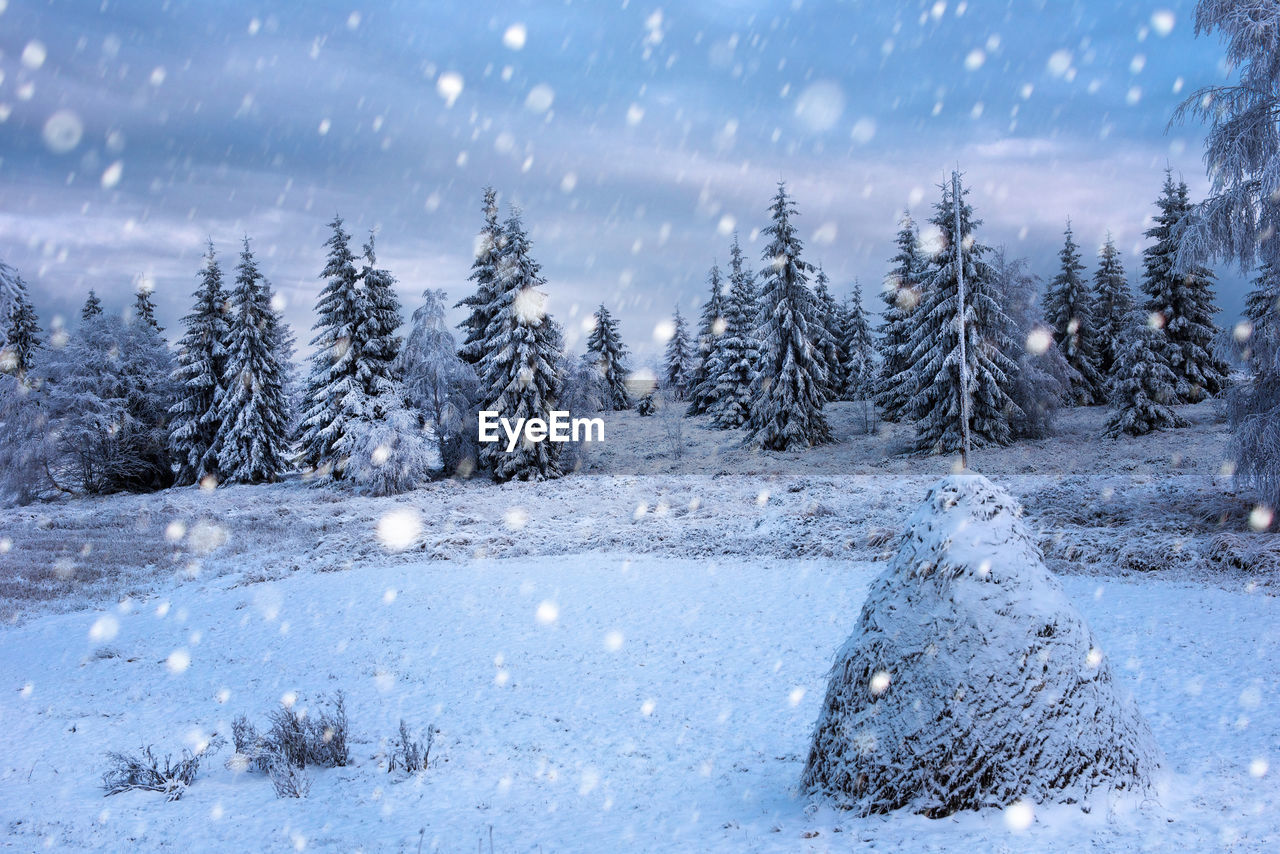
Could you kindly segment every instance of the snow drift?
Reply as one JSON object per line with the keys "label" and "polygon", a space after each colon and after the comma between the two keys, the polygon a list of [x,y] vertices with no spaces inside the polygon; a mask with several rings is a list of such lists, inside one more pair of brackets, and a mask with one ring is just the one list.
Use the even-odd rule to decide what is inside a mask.
{"label": "snow drift", "polygon": [[1074,803],[1096,788],[1146,789],[1161,758],[1147,724],[1128,695],[1116,684],[1107,660],[1085,622],[1048,570],[1022,519],[1018,503],[979,474],[949,476],[936,484],[911,519],[891,566],[870,587],[854,632],[838,652],[802,779],[804,789],[865,815],[905,808],[935,818],[958,810],[1006,806],[1017,800]]}

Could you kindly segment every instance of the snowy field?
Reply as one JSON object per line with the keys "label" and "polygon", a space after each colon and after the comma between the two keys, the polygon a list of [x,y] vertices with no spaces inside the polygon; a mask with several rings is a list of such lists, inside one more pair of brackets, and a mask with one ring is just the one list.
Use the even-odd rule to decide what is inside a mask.
{"label": "snowy field", "polygon": [[[1280,843],[1280,613],[1275,535],[1247,530],[1248,503],[1221,476],[1223,429],[1211,404],[1184,408],[1192,428],[1139,439],[1100,443],[1101,409],[1067,411],[1058,438],[980,454],[977,467],[1021,498],[1044,551],[1144,712],[1166,757],[1166,773],[1155,796],[1017,813],[966,813],[935,821],[903,814],[864,819],[810,804],[795,791],[833,654],[854,627],[868,582],[883,569],[900,527],[950,460],[895,456],[906,435],[890,431],[861,436],[854,406],[834,407],[841,443],[799,455],[755,455],[733,445],[735,437],[686,420],[683,458],[664,457],[662,420],[623,413],[583,474],[548,484],[441,483],[396,499],[363,498],[299,483],[68,501],[8,510],[0,530],[0,686],[0,845],[14,850],[490,850],[498,851],[1205,850],[1269,851]],[[308,799],[277,799],[265,775],[228,769],[229,745],[211,757],[181,801],[141,791],[103,798],[104,754],[154,745],[163,755],[227,734],[238,713],[261,722],[289,694],[305,707],[344,690],[354,738],[351,767],[314,770]],[[386,773],[387,746],[402,718],[413,730],[438,729],[428,771]]]}

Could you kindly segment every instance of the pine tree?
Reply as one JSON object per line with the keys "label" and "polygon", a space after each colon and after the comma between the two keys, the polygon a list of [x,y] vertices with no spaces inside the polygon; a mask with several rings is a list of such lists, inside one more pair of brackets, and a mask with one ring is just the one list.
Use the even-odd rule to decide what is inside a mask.
{"label": "pine tree", "polygon": [[595,313],[595,326],[587,340],[587,348],[603,377],[608,388],[607,409],[618,411],[631,409],[633,403],[626,385],[630,370],[626,367],[628,352],[620,337],[616,321],[602,303]]}
{"label": "pine tree", "polygon": [[[545,285],[518,212],[513,212],[504,225],[505,242],[500,250],[498,287],[494,299],[486,309],[491,318],[486,331],[480,364],[481,386],[481,410],[495,412],[514,423],[521,418],[549,418],[549,412],[556,409],[561,393],[562,336],[557,323],[545,312],[546,295],[539,289]],[[523,441],[509,454],[504,443],[488,443],[481,446],[481,464],[497,481],[557,478],[562,472],[559,462],[559,443]]]}
{"label": "pine tree", "polygon": [[172,359],[163,338],[148,324],[103,314],[85,320],[64,346],[50,349],[44,371],[48,391],[45,403],[48,431],[56,438],[45,459],[46,475],[55,488],[101,494],[126,490],[139,491],[165,488],[173,482],[172,460],[168,452],[168,410],[176,398]]}
{"label": "pine tree", "polygon": [[279,317],[272,308],[270,288],[261,273],[245,237],[234,288],[231,292],[227,358],[223,381],[225,390],[218,407],[219,428],[213,451],[223,483],[275,482],[287,467],[289,410],[284,390],[286,371],[279,349],[282,336]]}
{"label": "pine tree", "polygon": [[18,278],[19,289],[9,308],[8,319],[0,348],[0,372],[14,376],[20,383],[25,381],[35,362],[35,351],[41,347],[39,336],[41,330],[33,307],[27,295],[25,284]]}
{"label": "pine tree", "polygon": [[423,290],[422,304],[412,315],[409,333],[397,359],[394,371],[402,378],[407,404],[419,412],[435,434],[437,452],[446,471],[457,471],[463,460],[468,458],[470,470],[474,470],[475,454],[471,444],[475,439],[475,429],[467,432],[478,387],[478,381],[473,367],[459,357],[453,335],[448,330],[445,318],[445,291],[430,289]]}
{"label": "pine tree", "polygon": [[814,305],[816,313],[815,336],[815,346],[827,378],[825,388],[825,401],[838,399],[845,380],[840,348],[842,334],[840,325],[839,308],[829,288],[829,279],[820,265],[816,274],[814,294]]}
{"label": "pine tree", "polygon": [[363,308],[356,338],[360,347],[358,362],[360,379],[367,395],[376,396],[385,392],[398,378],[394,365],[401,346],[401,339],[395,334],[402,322],[400,301],[395,291],[396,280],[389,271],[377,266],[373,233],[363,248],[365,262],[360,274]]}
{"label": "pine tree", "polygon": [[1018,371],[1009,395],[1017,407],[1010,420],[1012,438],[1043,438],[1052,434],[1055,416],[1067,393],[1073,373],[1053,338],[1052,331],[1045,322],[1039,302],[1039,286],[1037,278],[1029,272],[1026,258],[1010,259],[1003,245],[995,250],[991,264],[995,285],[1004,314],[1010,319],[1010,334],[1015,346]]}
{"label": "pine tree", "polygon": [[164,330],[159,325],[155,315],[155,305],[152,299],[152,290],[149,285],[143,284],[138,287],[135,292],[134,315],[135,320],[146,324],[161,334]]}
{"label": "pine tree", "polygon": [[0,349],[4,348],[7,342],[6,335],[12,309],[20,294],[26,294],[26,286],[15,268],[0,260]]}
{"label": "pine tree", "polygon": [[666,345],[663,368],[663,384],[670,389],[676,400],[685,400],[689,383],[693,370],[693,352],[688,336],[687,325],[677,305],[673,320],[673,333]]}
{"label": "pine tree", "polygon": [[[916,448],[933,453],[956,452],[962,446],[961,379],[958,325],[958,286],[955,248],[957,241],[951,184],[947,182],[930,221],[942,232],[944,249],[931,259],[922,289],[923,297],[911,324],[908,374],[917,390],[909,405],[909,414],[916,423]],[[1016,343],[1010,338],[1010,320],[1001,310],[992,271],[985,259],[988,248],[975,240],[974,230],[981,224],[964,198],[968,190],[961,190],[960,244],[966,290],[965,316],[967,372],[971,404],[969,427],[973,444],[1005,445],[1011,440],[1010,420],[1018,411],[1009,394],[1016,379],[1017,365],[1010,354],[1016,353]]]}
{"label": "pine tree", "polygon": [[90,289],[88,296],[84,305],[81,310],[81,321],[86,321],[103,313],[102,305],[94,290]]}
{"label": "pine tree", "polygon": [[474,258],[469,279],[475,286],[474,292],[459,302],[455,307],[468,307],[471,313],[459,324],[464,333],[459,355],[469,364],[477,366],[483,356],[487,329],[492,317],[488,312],[501,289],[498,266],[499,258],[506,238],[498,221],[499,211],[496,192],[491,186],[484,189],[483,211],[485,223],[476,240]]}
{"label": "pine tree", "polygon": [[[1179,245],[1178,266],[1184,270],[1211,257],[1235,261],[1245,270],[1257,263],[1262,270],[1280,270],[1280,198],[1275,191],[1280,141],[1275,118],[1280,105],[1280,76],[1276,68],[1277,44],[1280,40],[1280,12],[1273,0],[1200,0],[1195,10],[1196,35],[1218,31],[1227,44],[1226,64],[1240,75],[1237,83],[1207,87],[1193,93],[1179,108],[1179,117],[1189,113],[1211,123],[1205,144],[1205,158],[1212,191],[1188,219]],[[1229,392],[1228,409],[1237,479],[1256,488],[1262,501],[1274,509],[1280,508],[1280,323],[1255,323],[1249,341],[1251,378]],[[1264,312],[1260,316],[1274,319],[1277,314]]]}
{"label": "pine tree", "polygon": [[1094,278],[1094,313],[1099,373],[1105,381],[1114,375],[1119,351],[1120,338],[1125,328],[1127,315],[1134,309],[1133,298],[1126,280],[1120,255],[1109,232],[1101,250],[1099,265]]}
{"label": "pine tree", "polygon": [[179,343],[175,379],[179,388],[179,401],[169,410],[172,418],[169,438],[173,454],[179,464],[178,483],[194,483],[210,475],[218,477],[218,465],[212,449],[218,433],[218,403],[223,393],[229,331],[227,312],[227,295],[223,286],[223,277],[210,239],[192,310],[183,320],[186,330]]}
{"label": "pine tree", "polygon": [[723,429],[737,428],[749,422],[753,390],[760,368],[760,346],[758,338],[757,294],[753,275],[746,267],[736,233],[731,247],[730,292],[723,305],[725,316],[725,334],[716,342],[715,369],[717,384],[711,411],[714,426]]}
{"label": "pine tree", "polygon": [[340,460],[336,448],[343,435],[351,412],[342,406],[346,397],[365,387],[368,366],[362,363],[365,351],[364,328],[368,302],[341,217],[336,217],[328,224],[332,232],[325,244],[329,251],[321,278],[327,280],[318,297],[315,310],[317,317],[312,345],[316,348],[311,358],[311,369],[307,384],[300,442],[300,458],[306,466],[341,476]]}
{"label": "pine tree", "polygon": [[[1253,283],[1253,287],[1246,297],[1245,317],[1248,325],[1250,339],[1256,331],[1276,322],[1280,314],[1280,277],[1275,274],[1272,265],[1264,263],[1259,269]],[[1247,345],[1245,349],[1251,353],[1253,348]],[[1246,360],[1251,360],[1251,356],[1246,354]]]}
{"label": "pine tree", "polygon": [[898,251],[891,261],[894,266],[887,275],[881,297],[885,304],[882,322],[878,328],[881,360],[875,382],[875,400],[883,420],[897,423],[909,417],[908,406],[916,391],[914,384],[916,378],[909,373],[911,328],[918,320],[914,315],[920,303],[928,261],[920,247],[917,228],[909,213],[904,211],[900,220],[896,243]]}
{"label": "pine tree", "polygon": [[725,314],[722,278],[717,264],[713,264],[708,276],[709,296],[702,308],[697,339],[696,365],[689,383],[688,397],[691,401],[686,414],[696,415],[706,413],[715,401],[718,384],[715,374],[715,349],[717,340],[722,336],[727,328]]}
{"label": "pine tree", "polygon": [[1098,369],[1097,335],[1092,295],[1082,276],[1084,269],[1078,247],[1074,240],[1069,220],[1064,235],[1064,244],[1059,253],[1061,265],[1059,272],[1049,285],[1045,308],[1046,319],[1067,362],[1072,370],[1067,400],[1071,405],[1084,406],[1094,405],[1104,400],[1103,378]]}
{"label": "pine tree", "polygon": [[863,304],[860,284],[855,281],[842,312],[843,337],[840,345],[843,361],[844,384],[841,390],[841,399],[852,401],[870,399],[873,393],[876,371],[874,348],[866,312]]}
{"label": "pine tree", "polygon": [[1213,320],[1217,308],[1213,304],[1212,272],[1203,266],[1191,265],[1180,271],[1176,268],[1179,230],[1191,208],[1186,183],[1175,184],[1167,170],[1161,196],[1157,201],[1159,212],[1152,227],[1144,233],[1155,242],[1144,251],[1144,274],[1142,290],[1147,297],[1143,307],[1148,313],[1157,315],[1163,325],[1165,357],[1177,380],[1177,402],[1193,403],[1218,394],[1224,389],[1229,368],[1214,352],[1214,340],[1219,331]]}
{"label": "pine tree", "polygon": [[1187,426],[1187,422],[1170,407],[1177,402],[1178,378],[1167,362],[1167,350],[1161,330],[1152,326],[1149,317],[1136,310],[1129,315],[1122,337],[1116,372],[1111,385],[1111,402],[1114,410],[1107,419],[1104,435],[1114,438],[1120,434],[1141,435],[1161,429]]}
{"label": "pine tree", "polygon": [[763,253],[767,265],[761,272],[762,283],[760,336],[764,350],[761,359],[761,369],[753,387],[750,426],[751,442],[769,450],[799,449],[832,441],[831,431],[822,410],[828,381],[816,344],[820,313],[813,293],[808,286],[808,275],[813,268],[801,258],[802,244],[790,219],[796,215],[794,202],[787,196],[785,184],[780,183],[770,208],[771,224],[762,232],[771,238]]}

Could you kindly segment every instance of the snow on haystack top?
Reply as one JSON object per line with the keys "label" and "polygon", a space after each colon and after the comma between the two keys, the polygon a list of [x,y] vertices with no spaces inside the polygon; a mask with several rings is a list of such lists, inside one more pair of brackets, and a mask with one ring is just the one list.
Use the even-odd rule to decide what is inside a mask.
{"label": "snow on haystack top", "polygon": [[1118,687],[1096,639],[1047,568],[1023,521],[1018,503],[979,474],[963,474],[938,481],[912,517],[891,566],[871,585],[855,630],[838,653],[804,774],[804,788],[864,814],[907,808],[928,815],[945,815],[960,809],[1007,806],[1019,800],[1076,802],[1096,788],[1146,788],[1160,759],[1148,727],[1125,692]]}

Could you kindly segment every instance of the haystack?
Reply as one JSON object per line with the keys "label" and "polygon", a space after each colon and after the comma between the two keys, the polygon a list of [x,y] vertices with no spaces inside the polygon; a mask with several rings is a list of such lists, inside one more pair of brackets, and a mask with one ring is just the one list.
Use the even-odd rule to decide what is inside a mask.
{"label": "haystack", "polygon": [[890,567],[871,586],[854,632],[838,653],[803,776],[804,789],[865,815],[904,808],[936,818],[959,810],[1006,806],[1016,801],[1073,803],[1097,789],[1146,789],[1161,759],[1148,726],[1114,676],[1107,656],[1057,580],[1047,570],[1015,500],[978,474],[950,475],[935,485],[911,519]]}

